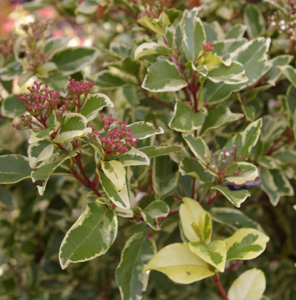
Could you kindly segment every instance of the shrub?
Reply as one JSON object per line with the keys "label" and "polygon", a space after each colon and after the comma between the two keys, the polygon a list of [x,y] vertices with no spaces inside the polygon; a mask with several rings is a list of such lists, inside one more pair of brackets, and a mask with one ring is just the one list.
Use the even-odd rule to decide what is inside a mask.
{"label": "shrub", "polygon": [[[3,140],[0,155],[0,189],[1,225],[0,280],[2,287],[0,294],[4,299],[219,299],[239,300],[295,299],[295,218],[294,190],[296,171],[295,139],[296,131],[296,70],[292,65],[295,61],[296,4],[292,1],[222,1],[116,0],[112,1],[76,0],[58,1],[35,0],[22,6],[13,13],[20,18],[27,10],[36,21],[23,25],[0,43],[1,121]],[[73,39],[68,36],[74,33],[78,36]],[[49,14],[51,20],[43,20]]]}

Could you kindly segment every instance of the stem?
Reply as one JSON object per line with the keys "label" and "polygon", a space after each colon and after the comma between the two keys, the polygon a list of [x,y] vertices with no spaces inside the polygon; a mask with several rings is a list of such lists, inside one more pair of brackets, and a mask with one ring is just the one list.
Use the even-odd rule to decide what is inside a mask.
{"label": "stem", "polygon": [[211,282],[214,282],[218,288],[220,293],[224,300],[229,300],[225,291],[222,285],[221,284],[220,279],[218,274],[216,274],[211,277],[209,278],[213,281]]}
{"label": "stem", "polygon": [[[279,138],[277,138],[265,154],[266,155],[270,155],[274,152],[281,148],[283,146],[289,143],[294,139],[293,135],[292,130],[291,128],[287,128]],[[289,134],[289,136],[287,140],[281,144],[278,144],[287,136],[285,135]]]}
{"label": "stem", "polygon": [[191,91],[192,87],[188,79],[183,70],[179,64],[177,60],[173,55],[171,58],[173,62],[177,67],[180,73],[181,73],[185,80],[188,85],[188,87]]}

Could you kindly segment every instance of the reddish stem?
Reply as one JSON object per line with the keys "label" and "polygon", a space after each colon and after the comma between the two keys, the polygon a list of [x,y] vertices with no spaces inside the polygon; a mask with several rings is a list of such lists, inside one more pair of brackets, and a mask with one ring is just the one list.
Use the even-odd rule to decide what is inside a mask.
{"label": "reddish stem", "polygon": [[214,282],[218,288],[220,293],[224,300],[229,300],[225,291],[222,285],[221,284],[220,279],[218,274],[216,274],[211,277],[209,278],[213,281],[211,282]]}
{"label": "reddish stem", "polygon": [[[270,155],[285,145],[289,143],[294,139],[293,135],[292,130],[291,128],[287,128],[281,136],[274,141],[274,142],[265,154],[266,155]],[[288,139],[284,142],[281,145],[280,143],[287,135],[287,134],[289,135]]]}

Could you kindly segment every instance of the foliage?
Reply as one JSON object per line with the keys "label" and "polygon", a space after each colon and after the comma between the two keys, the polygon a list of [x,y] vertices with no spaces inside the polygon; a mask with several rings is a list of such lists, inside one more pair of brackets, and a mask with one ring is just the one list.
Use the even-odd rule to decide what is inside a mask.
{"label": "foliage", "polygon": [[[28,12],[37,19],[32,23],[25,24],[0,43],[1,117],[2,141],[0,156],[0,226],[1,234],[0,271],[0,299],[213,299],[246,300],[273,299],[296,299],[296,290],[294,285],[296,248],[294,191],[296,175],[296,113],[295,26],[296,6],[293,1],[233,1],[176,1],[74,0],[60,1],[36,0],[20,7],[18,13]],[[50,10],[53,14],[50,21],[42,20],[39,13]],[[76,40],[69,37],[69,28],[77,34]],[[55,34],[62,29],[62,37]]]}

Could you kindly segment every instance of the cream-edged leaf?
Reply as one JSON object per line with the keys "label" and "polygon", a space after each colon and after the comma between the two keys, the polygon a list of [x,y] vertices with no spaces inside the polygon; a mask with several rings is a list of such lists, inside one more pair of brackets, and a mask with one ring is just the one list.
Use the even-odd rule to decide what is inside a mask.
{"label": "cream-edged leaf", "polygon": [[193,242],[189,243],[189,248],[191,252],[192,252],[211,265],[221,272],[224,272],[226,260],[226,254],[227,254],[225,242],[220,240],[216,240],[209,243],[210,244],[206,244],[199,242]]}
{"label": "cream-edged leaf", "polygon": [[84,262],[95,258],[106,253],[113,243],[116,237],[118,224],[116,215],[114,211],[96,203],[89,203],[86,209],[69,230],[63,240],[59,252],[59,259],[62,269],[64,269],[71,263]]}
{"label": "cream-edged leaf", "polygon": [[224,240],[226,244],[227,250],[227,261],[234,260],[249,260],[255,258],[261,254],[265,250],[267,242],[269,241],[269,237],[263,233],[255,229],[251,228],[241,228],[236,231],[232,236]]}
{"label": "cream-edged leaf", "polygon": [[246,271],[239,276],[232,284],[228,292],[228,300],[260,300],[265,290],[266,286],[266,281],[264,273],[260,270],[255,268]]}
{"label": "cream-edged leaf", "polygon": [[214,275],[214,271],[211,271],[210,266],[196,255],[190,251],[188,244],[175,243],[167,246],[160,250],[149,262],[143,271],[154,270],[159,271],[165,274],[173,281],[177,283],[186,284],[192,283]]}
{"label": "cream-edged leaf", "polygon": [[142,88],[152,92],[172,92],[177,91],[187,86],[187,83],[175,64],[169,61],[165,60],[160,60],[151,65],[148,69],[142,85]]}
{"label": "cream-edged leaf", "polygon": [[124,186],[126,184],[126,180],[125,175],[126,177],[126,172],[124,167],[123,164],[118,161],[114,160],[109,160],[111,161],[101,161],[101,163],[102,169],[104,173],[109,179],[116,188],[117,190],[121,190]]}
{"label": "cream-edged leaf", "polygon": [[182,229],[186,238],[191,242],[204,242],[209,243],[211,239],[212,229],[212,222],[210,214],[202,208],[202,206],[196,201],[190,198],[183,198],[183,203],[181,204],[179,212]]}

